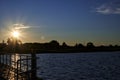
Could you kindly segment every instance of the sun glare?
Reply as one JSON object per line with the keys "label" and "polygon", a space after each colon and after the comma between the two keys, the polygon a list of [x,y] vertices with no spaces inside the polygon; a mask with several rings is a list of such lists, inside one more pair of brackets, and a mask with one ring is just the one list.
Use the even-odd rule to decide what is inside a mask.
{"label": "sun glare", "polygon": [[20,34],[18,31],[14,31],[13,30],[12,35],[14,38],[19,38]]}

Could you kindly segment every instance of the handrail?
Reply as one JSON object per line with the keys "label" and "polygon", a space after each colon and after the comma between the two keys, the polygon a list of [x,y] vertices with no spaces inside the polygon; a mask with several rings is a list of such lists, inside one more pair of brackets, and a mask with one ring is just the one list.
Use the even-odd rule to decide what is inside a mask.
{"label": "handrail", "polygon": [[[36,60],[34,59],[38,59],[38,57],[34,57],[30,54],[31,55],[27,54],[29,55],[24,55],[20,54],[19,57],[19,59],[14,58],[17,56],[15,55],[17,54],[0,54],[0,67],[2,67],[2,70],[1,68],[0,73],[1,73],[4,75],[0,75],[0,76],[4,77],[9,80],[11,78],[15,80],[21,80],[21,78],[25,78],[23,79],[28,80],[29,77],[29,80],[31,80],[31,78],[30,74],[31,74],[36,71],[37,67],[36,66],[34,68],[33,66],[35,62],[35,66],[36,65]],[[6,73],[7,71],[7,74],[5,74]],[[12,56],[13,58],[11,58]],[[4,69],[4,73],[3,72]],[[10,76],[11,75],[13,76]]]}

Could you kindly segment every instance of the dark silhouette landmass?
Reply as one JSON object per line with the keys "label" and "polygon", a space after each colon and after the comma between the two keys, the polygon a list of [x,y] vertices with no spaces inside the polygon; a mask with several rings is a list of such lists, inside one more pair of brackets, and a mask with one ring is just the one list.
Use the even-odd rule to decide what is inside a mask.
{"label": "dark silhouette landmass", "polygon": [[106,45],[96,46],[91,42],[89,42],[85,45],[84,45],[80,43],[73,46],[71,46],[67,45],[64,41],[62,45],[60,45],[58,41],[54,40],[51,41],[47,43],[27,43],[21,44],[23,43],[19,40],[15,39],[9,39],[9,37],[7,41],[6,44],[4,40],[1,44],[0,42],[0,51],[3,52],[7,52],[5,51],[9,52],[13,52],[26,53],[32,53],[30,52],[39,53],[70,53],[85,52],[94,52],[109,51],[120,51],[120,46],[116,45],[112,46],[114,45],[104,46]]}

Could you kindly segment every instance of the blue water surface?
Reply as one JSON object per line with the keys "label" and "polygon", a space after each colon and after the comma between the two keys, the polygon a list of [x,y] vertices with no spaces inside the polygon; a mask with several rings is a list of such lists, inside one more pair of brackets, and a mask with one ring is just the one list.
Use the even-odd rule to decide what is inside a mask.
{"label": "blue water surface", "polygon": [[37,74],[38,74],[39,77],[43,78],[43,80],[120,80],[120,52],[93,52],[89,53],[67,53],[69,54],[63,53],[49,53],[39,54],[37,55],[39,58],[37,62],[37,65],[40,67]]}

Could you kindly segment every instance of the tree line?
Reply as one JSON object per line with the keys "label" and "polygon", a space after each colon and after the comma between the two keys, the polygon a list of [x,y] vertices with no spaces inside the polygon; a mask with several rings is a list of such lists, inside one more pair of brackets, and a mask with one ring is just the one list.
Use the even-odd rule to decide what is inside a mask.
{"label": "tree line", "polygon": [[36,53],[47,53],[45,52],[50,53],[67,53],[82,52],[93,52],[98,51],[96,52],[105,51],[120,51],[120,46],[118,45],[113,45],[115,46],[111,45],[107,46],[103,45],[99,46],[95,46],[94,43],[90,42],[89,42],[85,45],[84,45],[80,43],[73,46],[71,46],[67,45],[64,41],[61,46],[60,44],[57,40],[53,40],[47,43],[25,43],[21,44],[23,43],[19,40],[17,39],[8,38],[7,42],[3,41],[4,42],[0,43],[0,51],[3,52],[7,52],[5,51],[10,52],[14,52],[29,53],[31,52]]}

